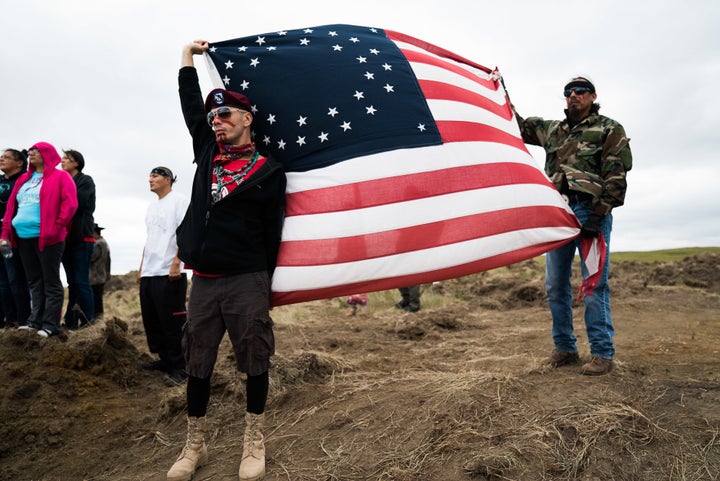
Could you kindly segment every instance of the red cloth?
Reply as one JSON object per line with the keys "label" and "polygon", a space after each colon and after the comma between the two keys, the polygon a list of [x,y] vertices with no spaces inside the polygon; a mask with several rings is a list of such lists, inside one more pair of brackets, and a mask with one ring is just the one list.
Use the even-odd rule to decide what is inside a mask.
{"label": "red cloth", "polygon": [[[250,159],[237,159],[235,160],[229,160],[222,162],[222,164],[226,170],[236,172],[241,170],[249,164]],[[243,179],[245,181],[251,177],[266,161],[266,157],[259,157],[255,164]],[[224,187],[227,189],[226,195],[232,192],[238,185],[233,182],[231,182]],[[212,173],[212,180],[213,184],[217,183],[215,172]],[[232,176],[225,176],[224,181],[229,181]]]}
{"label": "red cloth", "polygon": [[[232,192],[239,184],[232,181],[233,175],[240,172],[255,160],[254,164],[246,174],[240,178],[238,182],[243,182],[249,178],[268,160],[264,157],[259,157],[255,149],[254,143],[240,145],[218,144],[220,151],[213,160],[213,168],[212,179],[213,189],[217,189],[216,184],[221,183],[222,185],[221,192],[217,194],[216,201]],[[226,173],[221,179],[218,179],[217,168],[220,165]],[[241,159],[240,157],[246,154],[254,154],[253,159]]]}
{"label": "red cloth", "polygon": [[358,304],[361,305],[367,305],[368,297],[369,296],[365,293],[360,293],[362,294],[354,294],[347,297],[347,304],[354,305]]}
{"label": "red cloth", "polygon": [[581,300],[591,295],[603,273],[603,267],[605,264],[607,246],[603,234],[599,233],[598,237],[581,237],[580,243],[581,253],[588,271],[588,277],[584,279],[580,287],[577,300]]}

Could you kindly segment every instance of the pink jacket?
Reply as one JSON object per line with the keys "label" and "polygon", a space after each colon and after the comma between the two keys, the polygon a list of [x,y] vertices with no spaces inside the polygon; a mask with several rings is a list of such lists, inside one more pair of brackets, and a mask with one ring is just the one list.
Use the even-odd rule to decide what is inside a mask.
{"label": "pink jacket", "polygon": [[[43,180],[40,190],[40,232],[38,243],[41,251],[47,246],[56,244],[65,240],[70,222],[78,206],[76,187],[71,175],[65,171],[56,168],[60,163],[61,159],[54,146],[45,142],[39,142],[31,147],[39,150],[44,162]],[[17,211],[17,194],[20,188],[32,175],[36,170],[35,165],[29,164],[28,171],[19,177],[8,200],[7,208],[3,221],[1,237],[9,240],[12,246],[16,246],[16,236],[11,222]]]}

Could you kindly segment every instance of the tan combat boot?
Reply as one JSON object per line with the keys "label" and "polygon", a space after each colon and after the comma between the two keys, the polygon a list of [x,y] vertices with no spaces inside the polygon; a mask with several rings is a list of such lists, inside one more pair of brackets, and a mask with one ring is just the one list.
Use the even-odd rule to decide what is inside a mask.
{"label": "tan combat boot", "polygon": [[265,474],[265,449],[263,441],[264,439],[262,432],[264,421],[264,414],[254,414],[247,411],[245,417],[246,425],[244,435],[243,448],[243,452],[239,470],[239,481],[256,481],[261,479]]}
{"label": "tan combat boot", "polygon": [[205,442],[206,422],[206,417],[188,417],[188,431],[186,444],[176,461],[167,473],[167,481],[189,481],[197,468],[206,463],[208,459],[207,447]]}

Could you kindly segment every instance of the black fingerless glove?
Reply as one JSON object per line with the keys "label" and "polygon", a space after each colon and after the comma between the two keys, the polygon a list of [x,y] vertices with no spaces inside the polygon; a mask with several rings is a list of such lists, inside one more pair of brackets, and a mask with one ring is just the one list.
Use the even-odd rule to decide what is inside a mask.
{"label": "black fingerless glove", "polygon": [[581,237],[592,238],[597,237],[601,230],[601,224],[604,217],[596,214],[590,214],[586,222],[582,225],[580,233]]}

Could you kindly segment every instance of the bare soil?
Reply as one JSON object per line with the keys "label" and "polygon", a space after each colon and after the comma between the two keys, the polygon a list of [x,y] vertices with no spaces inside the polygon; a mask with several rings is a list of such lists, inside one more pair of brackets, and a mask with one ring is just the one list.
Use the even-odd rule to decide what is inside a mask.
{"label": "bare soil", "polygon": [[[617,354],[614,372],[602,377],[581,376],[577,365],[548,370],[540,362],[551,351],[550,320],[544,296],[542,263],[534,260],[464,278],[424,286],[422,311],[412,314],[395,310],[396,292],[371,293],[367,314],[348,317],[344,299],[330,299],[274,309],[277,345],[265,431],[267,454],[267,480],[384,480],[388,481],[481,480],[719,480],[720,476],[720,256],[708,252],[671,263],[613,262],[611,276]],[[43,339],[29,331],[6,330],[0,333],[0,480],[65,480],[161,481],[185,442],[185,387],[165,388],[160,374],[139,369],[138,362],[149,358],[137,304],[134,273],[113,278],[106,299],[107,319],[79,332]],[[235,481],[243,442],[244,379],[234,371],[230,346],[225,339],[214,376],[208,417],[210,461],[194,475],[193,480]],[[589,351],[582,321],[582,306],[575,307],[581,356],[587,360]]]}

